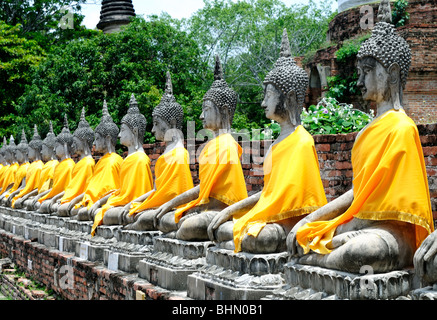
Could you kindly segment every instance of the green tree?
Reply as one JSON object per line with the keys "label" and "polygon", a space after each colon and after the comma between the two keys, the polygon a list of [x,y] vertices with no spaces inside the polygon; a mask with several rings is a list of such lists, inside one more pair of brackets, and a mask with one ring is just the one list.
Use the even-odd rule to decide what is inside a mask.
{"label": "green tree", "polygon": [[38,123],[42,134],[47,134],[49,121],[53,119],[55,132],[61,131],[63,115],[67,113],[72,129],[76,128],[82,107],[85,107],[88,121],[94,128],[100,120],[103,100],[107,100],[109,110],[117,125],[126,113],[131,93],[135,94],[141,111],[148,119],[148,129],[145,138],[147,142],[155,141],[150,132],[152,127],[152,110],[159,102],[165,87],[165,75],[167,70],[171,72],[175,96],[191,117],[196,118],[200,115],[201,105],[204,91],[200,91],[202,80],[199,75],[204,73],[205,67],[200,58],[200,50],[192,38],[184,32],[177,29],[168,18],[153,16],[148,20],[136,17],[121,33],[109,34],[98,33],[95,37],[73,40],[64,45],[54,47],[43,62],[36,68],[31,81],[22,97],[18,101],[16,108],[17,114],[13,128],[18,133],[19,127],[25,125],[29,133],[34,123]]}
{"label": "green tree", "polygon": [[283,29],[287,28],[290,40],[291,49],[294,56],[300,56],[311,50],[317,48],[325,41],[328,24],[332,16],[329,2],[323,3],[319,8],[312,0],[306,5],[295,5],[288,7],[282,2],[278,0],[248,0],[244,1],[218,0],[204,0],[204,8],[196,12],[185,24],[190,33],[199,44],[202,50],[204,61],[208,63],[212,69],[214,55],[218,53],[222,61],[227,82],[239,95],[239,103],[236,114],[235,128],[240,129],[250,127],[262,127],[269,121],[265,118],[263,110],[259,108],[263,95],[263,79],[278,58]]}
{"label": "green tree", "polygon": [[29,83],[32,76],[34,67],[39,65],[45,55],[44,50],[34,41],[20,36],[21,32],[21,25],[11,26],[0,20],[0,108],[1,112],[0,117],[0,136],[10,135],[12,132],[10,125],[14,117],[14,102],[23,94],[26,84]]}

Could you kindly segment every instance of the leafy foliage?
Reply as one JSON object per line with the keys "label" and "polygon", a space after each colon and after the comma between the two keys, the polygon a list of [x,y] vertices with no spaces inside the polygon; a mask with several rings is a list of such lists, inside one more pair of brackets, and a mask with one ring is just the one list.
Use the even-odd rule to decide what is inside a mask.
{"label": "leafy foliage", "polygon": [[147,142],[155,141],[150,132],[152,125],[151,111],[159,102],[164,90],[166,70],[171,71],[174,90],[177,99],[184,97],[180,103],[194,117],[200,115],[201,103],[199,89],[202,83],[197,75],[204,71],[197,44],[184,32],[176,29],[167,21],[153,16],[150,22],[138,17],[122,32],[113,34],[100,34],[89,39],[73,40],[66,45],[56,47],[48,54],[47,58],[35,71],[30,84],[16,106],[18,116],[15,121],[15,132],[18,133],[18,127],[24,124],[30,130],[34,123],[38,123],[44,135],[48,130],[49,120],[53,120],[55,132],[61,131],[63,115],[67,113],[72,128],[76,127],[82,107],[86,109],[87,119],[94,128],[100,121],[103,99],[107,101],[109,110],[114,120],[118,124],[127,111],[131,93],[135,94],[141,112],[146,116],[148,123],[148,130],[145,138]]}
{"label": "leafy foliage", "polygon": [[392,23],[397,27],[404,26],[407,22],[408,21],[410,16],[406,9],[407,9],[408,5],[408,1],[406,0],[396,0],[393,5],[392,16]]}
{"label": "leafy foliage", "polygon": [[301,116],[302,120],[302,125],[312,134],[339,134],[355,132],[360,130],[373,120],[373,114],[368,114],[356,109],[351,105],[340,103],[334,98],[324,98],[316,105],[312,105],[308,108],[308,112],[304,109]]}

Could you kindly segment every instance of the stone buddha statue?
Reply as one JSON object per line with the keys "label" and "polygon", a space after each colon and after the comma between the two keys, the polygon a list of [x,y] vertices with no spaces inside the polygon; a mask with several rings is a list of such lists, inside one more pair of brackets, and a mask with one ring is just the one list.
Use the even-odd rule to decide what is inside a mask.
{"label": "stone buddha statue", "polygon": [[276,63],[273,70],[268,73],[264,81],[264,99],[261,106],[265,111],[266,117],[279,123],[281,127],[281,133],[266,154],[264,164],[264,186],[262,191],[227,208],[215,216],[208,228],[208,233],[211,240],[218,242],[218,246],[227,249],[233,249],[237,252],[259,253],[266,254],[286,251],[286,236],[295,224],[306,215],[321,207],[327,203],[320,174],[318,160],[313,138],[302,126],[300,117],[308,83],[308,77],[305,71],[297,66],[291,55],[287,31],[284,30],[280,57]]}
{"label": "stone buddha statue", "polygon": [[119,136],[121,144],[127,147],[128,151],[127,157],[123,161],[120,168],[120,187],[116,190],[104,197],[98,200],[98,204],[102,207],[93,206],[94,223],[91,234],[94,236],[97,227],[102,224],[107,225],[117,225],[122,224],[122,214],[125,206],[140,196],[153,189],[153,179],[150,165],[151,161],[144,151],[143,146],[143,141],[147,123],[146,118],[140,113],[137,101],[132,93],[130,101],[130,105],[126,115],[122,118]]}
{"label": "stone buddha statue", "polygon": [[[33,191],[26,195],[21,198],[21,207],[29,211],[36,211],[40,206],[39,199],[47,194],[53,185],[54,175],[55,170],[59,162],[56,157],[55,151],[56,141],[56,135],[54,134],[52,122],[50,120],[49,131],[46,137],[42,142],[41,152],[41,156],[44,163],[43,167],[42,167],[39,180],[37,184],[37,190]],[[14,207],[19,209],[17,202]]]}
{"label": "stone buddha statue", "polygon": [[40,180],[42,168],[43,168],[44,164],[42,160],[41,152],[43,143],[38,131],[37,125],[34,125],[34,134],[32,139],[28,145],[28,158],[31,163],[28,170],[26,177],[26,181],[25,185],[21,190],[16,196],[12,198],[11,203],[11,207],[18,209],[22,208],[24,198],[23,197],[32,193],[33,191],[33,195],[37,195],[38,184]]}
{"label": "stone buddha statue", "polygon": [[98,161],[94,168],[93,174],[83,194],[78,196],[69,202],[67,209],[68,214],[73,218],[82,221],[93,221],[95,217],[90,215],[93,205],[100,207],[99,200],[120,187],[120,178],[119,176],[120,168],[123,158],[115,152],[115,147],[118,139],[119,129],[110,115],[106,101],[104,101],[102,111],[102,118],[99,124],[95,129],[95,138],[93,143],[96,152],[104,155]]}
{"label": "stone buddha statue", "polygon": [[189,164],[189,156],[187,151],[184,146],[182,130],[184,115],[181,105],[177,103],[173,94],[173,90],[170,73],[167,71],[167,79],[165,92],[160,102],[154,109],[152,114],[153,118],[153,126],[152,131],[157,141],[164,141],[166,145],[164,153],[158,158],[155,167],[155,188],[143,195],[126,206],[123,213],[123,224],[128,224],[125,229],[141,231],[149,231],[156,230],[154,223],[154,210],[177,196],[194,187]]}
{"label": "stone buddha statue", "polygon": [[73,140],[73,136],[70,131],[69,128],[67,116],[65,114],[64,119],[64,126],[60,134],[56,137],[55,152],[59,160],[59,163],[56,167],[54,173],[54,178],[52,187],[46,195],[45,195],[37,200],[41,205],[37,211],[44,214],[50,213],[50,208],[53,198],[62,193],[71,181],[72,173],[75,163],[71,157]]}
{"label": "stone buddha statue", "polygon": [[6,156],[6,152],[7,142],[6,137],[3,137],[3,143],[1,148],[0,149],[0,160],[1,164],[0,173],[0,188],[1,188],[5,171],[9,168],[9,164],[5,157]]}
{"label": "stone buddha statue", "polygon": [[3,206],[10,206],[11,201],[13,197],[19,193],[24,186],[27,180],[25,180],[29,166],[28,155],[28,142],[23,128],[21,139],[19,144],[14,148],[15,158],[19,166],[14,176],[14,182],[11,188],[5,193],[0,196],[0,200]]}
{"label": "stone buddha statue", "polygon": [[65,190],[53,198],[50,210],[53,213],[59,216],[69,216],[68,208],[70,201],[83,194],[88,184],[92,177],[95,165],[95,161],[92,156],[91,152],[94,139],[94,132],[85,118],[85,110],[83,107],[81,114],[80,120],[77,128],[73,134],[73,140],[72,149],[75,154],[79,156],[79,160],[73,168],[71,180]]}
{"label": "stone buddha statue", "polygon": [[5,171],[1,188],[0,195],[2,195],[6,192],[13,186],[15,177],[15,174],[18,169],[19,165],[15,157],[15,152],[16,146],[14,137],[11,135],[9,143],[5,148],[5,159],[9,165]]}
{"label": "stone buddha statue", "polygon": [[[421,243],[434,230],[426,171],[422,149],[417,128],[413,121],[407,116],[402,107],[402,93],[406,83],[411,61],[411,54],[407,42],[397,34],[391,20],[391,14],[380,14],[371,36],[361,47],[357,56],[357,66],[359,77],[357,85],[361,90],[364,99],[375,102],[377,109],[377,117],[357,135],[352,151],[353,183],[352,189],[340,197],[310,214],[299,222],[287,236],[287,248],[299,264],[316,266],[354,273],[359,273],[363,266],[372,268],[373,273],[384,273],[412,266],[414,253]],[[379,13],[386,13],[390,5],[388,1],[381,1]]]}
{"label": "stone buddha statue", "polygon": [[200,185],[189,190],[160,206],[156,211],[155,226],[169,237],[173,236],[180,240],[191,241],[204,241],[208,240],[207,228],[214,216],[228,206],[247,198],[246,186],[240,160],[242,149],[232,136],[230,130],[237,102],[237,94],[229,88],[224,78],[220,61],[217,55],[214,76],[214,81],[210,89],[203,98],[202,113],[200,118],[203,122],[203,127],[213,133],[214,138],[205,145],[199,157],[199,173]]}

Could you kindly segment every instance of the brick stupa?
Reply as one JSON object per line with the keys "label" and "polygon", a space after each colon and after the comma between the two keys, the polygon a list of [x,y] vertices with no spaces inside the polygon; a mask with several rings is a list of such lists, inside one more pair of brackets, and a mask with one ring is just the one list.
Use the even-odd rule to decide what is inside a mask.
{"label": "brick stupa", "polygon": [[97,28],[101,30],[105,33],[110,33],[119,32],[121,26],[129,24],[131,18],[135,17],[135,11],[131,0],[103,0],[100,15],[100,20],[98,24],[97,23]]}

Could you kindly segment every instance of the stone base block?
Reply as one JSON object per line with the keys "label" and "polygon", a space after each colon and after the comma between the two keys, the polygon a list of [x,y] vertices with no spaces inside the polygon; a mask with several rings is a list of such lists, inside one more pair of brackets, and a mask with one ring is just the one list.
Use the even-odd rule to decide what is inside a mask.
{"label": "stone base block", "polygon": [[115,271],[122,271],[128,273],[137,273],[138,265],[141,259],[145,258],[145,254],[139,252],[137,253],[133,252],[129,253],[113,251],[112,249],[104,249],[103,261],[105,266],[109,269]]}
{"label": "stone base block", "polygon": [[77,241],[75,245],[75,255],[81,259],[87,260],[92,262],[103,261],[104,257],[104,253],[105,249],[108,249],[108,246],[106,246],[98,244],[94,244],[90,242],[84,241]]}
{"label": "stone base block", "polygon": [[[355,274],[317,267],[301,265],[291,262],[284,265],[284,273],[286,282],[289,287],[285,292],[277,293],[285,299],[299,299],[302,297],[309,299],[311,295],[317,295],[321,298],[355,300],[388,300],[397,299],[408,295],[412,287],[414,273],[409,269],[380,274]],[[301,293],[306,291],[306,294]]]}
{"label": "stone base block", "polygon": [[139,277],[143,278],[151,283],[159,286],[165,289],[172,290],[186,291],[187,287],[187,276],[199,270],[200,267],[206,266],[206,261],[205,257],[207,249],[215,244],[209,241],[191,242],[157,236],[154,240],[153,252],[146,254],[146,257],[139,262],[138,269]]}
{"label": "stone base block", "polygon": [[435,286],[430,286],[423,288],[418,289],[411,291],[410,295],[412,300],[437,300],[437,284],[433,285]]}

